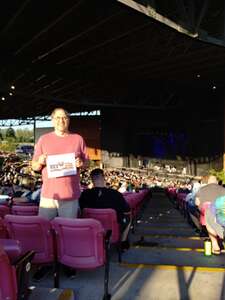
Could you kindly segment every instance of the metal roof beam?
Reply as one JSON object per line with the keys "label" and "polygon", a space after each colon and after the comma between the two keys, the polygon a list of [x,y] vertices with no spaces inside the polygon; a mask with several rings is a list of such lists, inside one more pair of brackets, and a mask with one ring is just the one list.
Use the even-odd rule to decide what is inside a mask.
{"label": "metal roof beam", "polygon": [[[193,38],[196,38],[205,42],[213,43],[213,44],[225,47],[225,41],[220,39],[218,39],[208,35],[207,31],[201,30],[195,31],[195,28],[184,28],[189,26],[185,25],[178,24],[168,18],[157,12],[155,8],[153,7],[148,3],[146,6],[135,1],[131,0],[117,0],[117,1],[126,5],[150,17],[180,32]],[[198,22],[201,21],[202,16],[200,14]],[[203,6],[202,13],[204,13],[205,8]],[[204,4],[205,5],[208,3]]]}

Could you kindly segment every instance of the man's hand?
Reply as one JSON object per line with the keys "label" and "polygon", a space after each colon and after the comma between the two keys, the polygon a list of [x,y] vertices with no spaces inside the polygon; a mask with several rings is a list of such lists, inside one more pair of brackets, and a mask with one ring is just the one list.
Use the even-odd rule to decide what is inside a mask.
{"label": "man's hand", "polygon": [[38,163],[43,166],[47,165],[46,164],[47,155],[44,154],[40,155],[40,156],[38,160]]}
{"label": "man's hand", "polygon": [[81,168],[83,166],[83,162],[78,156],[75,160],[75,163],[77,168]]}
{"label": "man's hand", "polygon": [[46,164],[47,155],[43,154],[39,156],[38,160],[35,161],[34,159],[32,162],[32,169],[35,171],[41,171],[41,170]]}
{"label": "man's hand", "polygon": [[197,196],[195,199],[195,205],[199,207],[200,205],[200,200]]}

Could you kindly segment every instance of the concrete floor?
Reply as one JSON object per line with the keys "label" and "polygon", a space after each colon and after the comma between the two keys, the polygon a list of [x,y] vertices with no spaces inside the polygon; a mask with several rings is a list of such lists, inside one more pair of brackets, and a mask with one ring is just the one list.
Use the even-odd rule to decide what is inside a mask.
{"label": "concrete floor", "polygon": [[[225,300],[225,252],[219,256],[205,257],[203,251],[203,238],[200,238],[176,209],[172,205],[163,193],[154,193],[152,198],[149,199],[141,217],[138,222],[135,233],[130,235],[132,245],[130,249],[122,255],[122,264],[118,264],[116,249],[111,249],[110,279],[109,288],[112,295],[112,300],[195,300],[203,299],[206,300]],[[75,292],[75,300],[101,300],[103,296],[103,280],[104,270],[102,268],[92,271],[78,271],[77,276],[73,279],[68,279],[62,273],[60,285],[61,288],[72,288]],[[53,287],[53,281],[51,274],[39,283],[30,283],[40,287]],[[38,299],[47,299],[43,295]],[[144,243],[139,243],[139,241],[144,239]]]}

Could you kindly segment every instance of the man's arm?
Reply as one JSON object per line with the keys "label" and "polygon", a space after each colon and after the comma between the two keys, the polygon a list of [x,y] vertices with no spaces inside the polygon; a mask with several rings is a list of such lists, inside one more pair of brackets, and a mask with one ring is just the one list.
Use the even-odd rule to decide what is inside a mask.
{"label": "man's arm", "polygon": [[80,196],[78,202],[79,200],[79,206],[82,212],[83,209],[88,207],[87,202],[88,204],[88,199],[87,190],[86,190],[82,192]]}
{"label": "man's arm", "polygon": [[200,201],[199,197],[195,197],[195,202],[194,200],[195,204],[195,205],[199,207],[200,205]]}
{"label": "man's arm", "polygon": [[42,168],[46,165],[46,161],[47,155],[42,154],[42,155],[39,156],[38,160],[34,160],[33,158],[32,163],[32,169],[35,171],[41,171]]}
{"label": "man's arm", "polygon": [[75,161],[76,163],[76,167],[79,168],[85,168],[83,169],[88,168],[89,164],[89,160],[84,160],[78,157],[77,157]]}

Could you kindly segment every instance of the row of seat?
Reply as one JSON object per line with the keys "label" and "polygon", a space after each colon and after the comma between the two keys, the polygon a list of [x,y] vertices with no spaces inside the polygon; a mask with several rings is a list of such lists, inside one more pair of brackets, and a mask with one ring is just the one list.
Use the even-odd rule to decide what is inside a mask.
{"label": "row of seat", "polygon": [[34,205],[27,205],[23,204],[25,205],[14,205],[11,207],[7,205],[0,205],[0,217],[4,218],[4,216],[8,214],[21,215],[37,215],[38,213],[38,206]]}
{"label": "row of seat", "polygon": [[[188,205],[187,200],[186,202],[187,193],[177,191],[176,188],[172,187],[166,189],[166,192],[169,198],[174,202],[175,202],[176,206],[180,211],[183,216],[189,218],[189,214]],[[205,216],[206,209],[210,206],[210,202],[206,202],[204,203],[203,203],[199,211],[199,222],[201,226],[205,226],[206,225]]]}
{"label": "row of seat", "polygon": [[[20,242],[21,248],[20,255],[24,255],[30,251],[34,251],[34,256],[32,260],[32,264],[49,264],[53,265],[54,281],[54,287],[59,288],[59,270],[61,264],[77,269],[93,269],[101,266],[105,266],[104,286],[104,295],[103,299],[110,299],[108,291],[109,263],[109,257],[108,252],[109,246],[109,242],[111,231],[106,232],[99,221],[92,219],[70,219],[57,217],[51,222],[39,216],[24,216],[6,215],[5,222],[10,238]],[[7,240],[0,240],[0,247],[4,247],[4,242],[7,246]],[[0,289],[3,293],[5,289],[0,282]],[[12,243],[10,248],[14,249]],[[11,283],[12,284],[13,280],[9,278]],[[17,298],[8,298],[12,300]],[[19,248],[17,243],[16,248]]]}
{"label": "row of seat", "polygon": [[[0,244],[9,250],[9,256],[23,255],[29,251],[34,251],[34,257],[32,261],[33,264],[52,264],[54,267],[54,286],[59,287],[59,268],[60,264],[66,265],[78,269],[95,268],[99,266],[105,265],[104,291],[104,299],[109,299],[108,286],[109,258],[108,251],[110,243],[117,245],[119,260],[121,262],[120,234],[120,230],[115,210],[110,209],[85,209],[83,215],[84,219],[72,219],[56,218],[50,222],[38,216],[27,216],[9,215],[3,214],[4,220],[0,217],[0,238],[8,238],[20,241],[21,248],[18,245],[13,248],[13,244],[9,246],[5,240],[0,240]],[[144,190],[139,193],[127,193],[124,195],[131,207],[132,214],[135,218],[140,210],[141,206],[148,191]],[[19,213],[27,215],[31,212],[37,213],[37,209],[31,206],[17,206]],[[112,233],[111,238],[109,238],[109,233]],[[10,212],[16,211],[12,209]]]}

